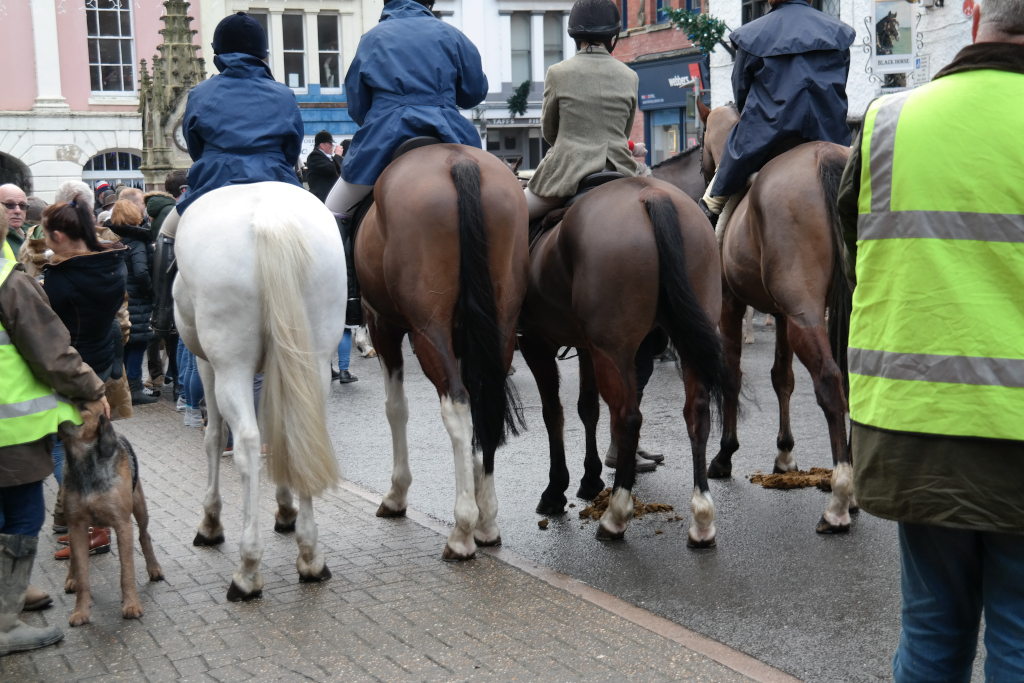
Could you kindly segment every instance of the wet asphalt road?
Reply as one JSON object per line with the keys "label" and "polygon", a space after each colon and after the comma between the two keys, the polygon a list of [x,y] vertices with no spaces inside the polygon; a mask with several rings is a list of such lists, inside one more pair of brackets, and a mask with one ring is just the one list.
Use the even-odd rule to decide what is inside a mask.
{"label": "wet asphalt road", "polygon": [[[684,521],[672,521],[673,514],[651,514],[631,523],[624,542],[605,545],[594,538],[597,522],[582,526],[577,512],[585,503],[573,497],[583,471],[584,433],[575,408],[578,392],[578,367],[575,359],[560,362],[567,456],[572,482],[568,496],[577,505],[542,532],[534,509],[547,482],[548,450],[537,388],[525,363],[517,352],[515,379],[524,404],[528,431],[498,451],[496,458],[496,487],[500,507],[498,520],[506,547],[726,644],[809,682],[858,682],[891,680],[891,659],[899,634],[899,565],[895,524],[863,513],[856,515],[849,535],[820,536],[813,531],[829,497],[818,489],[765,490],[744,479],[756,470],[770,471],[776,454],[777,402],[769,378],[774,346],[774,327],[764,328],[764,315],[756,316],[756,344],[743,346],[744,397],[739,427],[740,449],[733,458],[733,479],[709,484],[716,509],[717,548],[696,551],[686,548],[690,496],[693,489],[692,462],[682,414],[683,388],[672,363],[657,363],[644,397],[641,446],[667,456],[656,472],[640,474],[634,492],[643,502],[671,503]],[[330,427],[345,478],[381,494],[389,489],[391,469],[390,429],[384,414],[384,392],[378,362],[353,356],[351,370],[361,381],[332,389]],[[410,407],[409,440],[413,478],[409,506],[449,524],[453,524],[454,482],[452,447],[441,421],[437,396],[406,344],[406,389]],[[796,389],[792,398],[792,428],[796,444],[793,454],[801,468],[832,466],[825,420],[815,401],[810,376],[796,360]],[[609,440],[607,407],[603,405],[597,440],[602,456]],[[717,452],[720,433],[713,431],[708,460]]]}

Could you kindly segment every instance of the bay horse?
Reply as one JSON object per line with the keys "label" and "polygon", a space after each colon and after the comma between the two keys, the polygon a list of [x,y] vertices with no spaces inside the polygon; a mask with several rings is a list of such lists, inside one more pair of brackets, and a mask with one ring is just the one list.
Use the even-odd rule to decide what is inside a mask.
{"label": "bay horse", "polygon": [[662,180],[678,188],[696,202],[703,196],[706,188],[701,172],[701,155],[699,146],[693,146],[669,158],[650,168],[652,177]]}
{"label": "bay horse", "polygon": [[555,227],[537,237],[531,247],[529,287],[521,318],[523,326],[520,348],[535,377],[540,391],[550,447],[549,484],[536,511],[552,515],[564,513],[569,476],[566,466],[556,353],[560,346],[577,347],[580,366],[579,415],[586,428],[585,473],[577,496],[590,500],[604,489],[596,440],[600,393],[610,408],[612,433],[618,452],[613,494],[596,532],[600,540],[621,539],[634,512],[631,492],[635,478],[635,456],[642,419],[638,404],[635,356],[643,339],[660,327],[679,351],[685,387],[684,413],[692,450],[695,483],[688,546],[701,547],[715,545],[714,507],[707,487],[705,451],[711,425],[711,405],[720,401],[728,374],[715,324],[721,309],[721,274],[714,232],[697,205],[671,184],[652,178],[623,178],[593,189],[569,208]]}
{"label": "bay horse", "polygon": [[[326,427],[326,406],[330,380],[329,361],[344,331],[347,288],[344,248],[334,217],[316,197],[299,187],[274,181],[219,188],[196,200],[182,216],[177,231],[175,250],[178,272],[173,287],[176,326],[187,347],[196,354],[207,401],[208,421],[204,441],[209,473],[203,516],[193,544],[214,545],[224,542],[218,469],[230,426],[234,439],[233,457],[242,482],[243,531],[240,546],[241,563],[233,575],[227,598],[232,601],[256,597],[262,592],[259,484],[262,443],[267,443],[267,473],[277,485],[276,531],[295,531],[300,552],[296,564],[301,582],[321,581],[331,576],[318,543],[311,498],[335,486],[340,474]],[[264,372],[258,424],[253,397],[253,377]],[[293,506],[292,491],[299,495],[298,511]]]}
{"label": "bay horse", "polygon": [[[736,428],[739,394],[742,317],[748,305],[775,316],[776,347],[771,379],[779,400],[780,420],[774,473],[798,469],[792,454],[794,441],[790,426],[790,399],[795,383],[792,365],[794,351],[812,377],[816,398],[828,424],[833,463],[832,496],[816,528],[820,534],[849,531],[851,504],[854,500],[851,459],[846,430],[847,402],[845,392],[846,345],[852,297],[845,270],[845,250],[836,203],[839,183],[850,149],[833,143],[815,142],[800,144],[774,158],[764,166],[734,212],[725,230],[721,252],[723,303],[720,325],[733,378],[732,391],[726,395],[721,449],[708,468],[709,478],[730,478],[733,454],[739,447]],[[705,132],[702,141],[702,165],[705,177],[710,179],[717,168],[730,130],[739,122],[739,113],[731,104],[711,110],[697,102]]]}
{"label": "bay horse", "polygon": [[[443,421],[453,443],[456,482],[455,526],[447,540],[443,560],[472,559],[478,546],[501,544],[493,477],[495,450],[522,422],[521,406],[507,375],[514,353],[516,320],[525,295],[528,266],[528,215],[524,191],[502,160],[480,149],[456,144],[434,144],[409,151],[392,162],[376,182],[373,205],[357,231],[354,258],[371,337],[385,375],[386,413],[393,436],[393,482],[377,513],[384,517],[405,515],[411,481],[406,430],[408,407],[403,386],[402,338],[409,333],[423,371],[437,389]],[[483,463],[474,455],[477,445],[482,452]]]}

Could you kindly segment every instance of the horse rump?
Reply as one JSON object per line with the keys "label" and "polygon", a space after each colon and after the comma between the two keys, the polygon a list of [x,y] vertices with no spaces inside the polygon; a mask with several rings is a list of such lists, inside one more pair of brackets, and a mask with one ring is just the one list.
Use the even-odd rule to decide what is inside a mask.
{"label": "horse rump", "polygon": [[267,469],[271,479],[277,484],[290,487],[302,496],[313,496],[335,487],[339,478],[338,466],[326,427],[326,404],[321,376],[313,346],[313,337],[303,294],[308,278],[308,265],[315,261],[302,225],[291,215],[268,199],[256,205],[252,220],[256,245],[255,269],[261,302],[264,383],[260,403],[260,420],[268,448]]}
{"label": "horse rump", "polygon": [[685,246],[677,210],[671,197],[663,190],[648,188],[641,193],[640,199],[644,204],[652,225],[658,252],[660,277],[659,288],[659,322],[668,334],[685,364],[689,366],[706,389],[720,419],[723,394],[730,382],[730,374],[724,359],[723,345],[715,326],[709,318],[697,298],[686,269]]}
{"label": "horse rump", "polygon": [[488,241],[481,197],[480,166],[471,158],[460,154],[451,164],[451,173],[456,189],[460,247],[459,294],[456,305],[456,312],[459,323],[456,333],[461,354],[460,372],[462,381],[469,395],[474,434],[474,448],[480,448],[486,455],[504,443],[508,433],[518,435],[520,428],[525,428],[521,402],[514,384],[508,376],[504,362],[504,346],[499,325],[495,291],[489,268]]}
{"label": "horse rump", "polygon": [[819,144],[817,152],[819,179],[823,193],[832,235],[833,259],[832,272],[826,297],[826,304],[828,308],[827,332],[832,356],[842,372],[844,391],[849,394],[849,382],[847,354],[852,303],[852,293],[847,276],[844,237],[838,211],[837,199],[842,176],[848,157],[843,148],[833,145]]}

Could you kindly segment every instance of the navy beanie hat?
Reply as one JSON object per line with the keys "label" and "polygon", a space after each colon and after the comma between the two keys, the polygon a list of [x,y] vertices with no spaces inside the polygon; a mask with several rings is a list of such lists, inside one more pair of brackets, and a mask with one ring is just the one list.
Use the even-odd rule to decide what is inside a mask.
{"label": "navy beanie hat", "polygon": [[215,29],[212,46],[215,55],[231,53],[244,53],[262,59],[267,58],[268,52],[267,37],[262,27],[255,19],[240,11],[221,20]]}

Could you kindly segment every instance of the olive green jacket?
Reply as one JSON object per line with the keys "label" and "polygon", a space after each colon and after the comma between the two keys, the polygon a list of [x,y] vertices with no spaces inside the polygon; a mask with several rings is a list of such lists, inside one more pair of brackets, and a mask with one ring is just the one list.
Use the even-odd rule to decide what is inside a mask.
{"label": "olive green jacket", "polygon": [[[974,438],[964,438],[890,431],[854,423],[851,436],[855,489],[858,502],[863,509],[876,516],[897,521],[985,531],[1024,533],[1024,442]],[[860,192],[862,138],[858,134],[841,181],[838,201],[839,215],[846,243],[850,280],[856,281],[858,199]],[[980,69],[997,69],[1024,73],[1024,47],[1010,44],[982,43],[964,48],[952,62],[934,77]]]}

